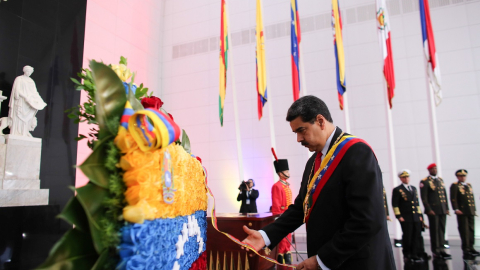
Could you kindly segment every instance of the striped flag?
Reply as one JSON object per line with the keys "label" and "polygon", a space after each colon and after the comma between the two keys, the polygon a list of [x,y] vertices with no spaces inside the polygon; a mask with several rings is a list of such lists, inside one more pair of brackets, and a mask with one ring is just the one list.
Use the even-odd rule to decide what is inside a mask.
{"label": "striped flag", "polygon": [[300,55],[299,54],[299,46],[301,41],[300,20],[298,11],[297,0],[291,0],[291,16],[292,20],[291,25],[291,48],[292,66],[292,70],[293,96],[295,102],[299,97],[301,88],[300,85],[300,80],[299,59]]}
{"label": "striped flag", "polygon": [[437,106],[441,103],[442,99],[440,70],[438,58],[436,51],[433,30],[430,15],[429,3],[428,0],[419,0],[419,5],[423,40],[424,52],[426,57],[428,68],[428,72],[430,84],[435,92],[435,101]]}
{"label": "striped flag", "polygon": [[332,26],[334,37],[334,47],[336,62],[337,86],[338,94],[340,109],[343,110],[343,95],[346,91],[345,72],[345,62],[343,42],[342,29],[342,23],[339,5],[339,0],[332,0]]}
{"label": "striped flag", "polygon": [[382,51],[384,61],[384,65],[383,70],[387,86],[388,97],[390,108],[392,108],[392,100],[394,96],[395,82],[395,78],[393,61],[393,57],[391,45],[391,38],[389,17],[385,0],[376,0],[377,10],[377,20],[379,40]]}
{"label": "striped flag", "polygon": [[265,39],[263,29],[263,23],[261,5],[261,0],[257,0],[256,13],[256,75],[258,106],[258,116],[260,121],[262,115],[263,107],[267,101],[266,61],[265,60]]}
{"label": "striped flag", "polygon": [[220,42],[220,57],[219,55],[220,65],[219,69],[220,77],[220,81],[219,90],[220,88],[219,97],[219,114],[221,126],[223,126],[224,104],[226,92],[226,81],[228,61],[228,50],[229,46],[228,41],[228,29],[227,20],[226,5],[225,0],[221,0],[221,19]]}

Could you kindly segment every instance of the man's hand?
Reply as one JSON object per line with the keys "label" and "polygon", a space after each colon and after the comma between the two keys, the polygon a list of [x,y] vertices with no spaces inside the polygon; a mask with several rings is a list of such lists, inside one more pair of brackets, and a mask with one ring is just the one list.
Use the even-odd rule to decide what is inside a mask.
{"label": "man's hand", "polygon": [[405,221],[403,217],[400,217],[399,220],[400,222],[404,222]]}
{"label": "man's hand", "polygon": [[419,218],[421,222],[423,222],[423,218],[420,216]]}
{"label": "man's hand", "polygon": [[449,210],[447,210],[446,213],[448,215],[450,215]]}
{"label": "man's hand", "polygon": [[388,216],[386,217],[387,221],[391,221],[391,218]]}
{"label": "man's hand", "polygon": [[427,215],[435,215],[435,212],[432,210],[431,210],[427,212]]}
{"label": "man's hand", "polygon": [[463,215],[463,212],[460,210],[455,210],[455,214],[458,215]]}
{"label": "man's hand", "polygon": [[[262,236],[258,231],[249,229],[248,227],[244,225],[243,228],[243,229],[248,235],[242,242],[246,243],[253,247],[257,252],[265,246],[265,242]],[[244,249],[243,246],[242,249]]]}
{"label": "man's hand", "polygon": [[316,256],[313,256],[304,261],[299,264],[296,269],[301,270],[314,270],[321,269],[321,268],[318,264],[318,262]]}

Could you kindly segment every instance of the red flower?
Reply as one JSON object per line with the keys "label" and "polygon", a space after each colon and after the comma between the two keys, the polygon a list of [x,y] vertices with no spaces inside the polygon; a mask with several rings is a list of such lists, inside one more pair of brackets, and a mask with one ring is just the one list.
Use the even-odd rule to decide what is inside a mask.
{"label": "red flower", "polygon": [[162,102],[160,98],[153,96],[149,97],[145,97],[141,99],[141,103],[145,109],[148,108],[153,108],[157,110],[161,108],[162,107],[164,103]]}
{"label": "red flower", "polygon": [[202,161],[200,157],[196,156],[196,158],[202,165]]}
{"label": "red flower", "polygon": [[168,115],[172,120],[173,122],[174,120],[173,116],[169,113],[167,113]]}
{"label": "red flower", "polygon": [[190,270],[194,270],[207,269],[206,251],[204,251],[195,262],[194,261],[189,269]]}

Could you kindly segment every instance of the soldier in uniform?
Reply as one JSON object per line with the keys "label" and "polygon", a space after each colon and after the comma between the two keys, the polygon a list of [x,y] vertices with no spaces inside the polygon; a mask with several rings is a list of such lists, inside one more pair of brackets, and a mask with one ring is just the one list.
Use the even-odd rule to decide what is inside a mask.
{"label": "soldier in uniform", "polygon": [[449,212],[446,193],[443,180],[437,176],[437,167],[435,163],[431,163],[427,168],[430,174],[429,176],[421,180],[420,185],[422,202],[429,220],[430,233],[431,249],[434,257],[446,259],[451,259],[451,255],[446,253],[444,249],[445,239],[446,216]]}
{"label": "soldier in uniform", "polygon": [[[277,159],[273,162],[275,170],[279,177],[279,181],[275,183],[272,187],[272,214],[283,214],[287,210],[288,206],[292,204],[292,194],[291,190],[287,181],[290,176],[289,171],[288,160],[284,159]],[[291,246],[291,234],[288,234],[278,245],[278,256],[277,260],[281,263],[292,264],[292,258],[290,250]]]}
{"label": "soldier in uniform", "polygon": [[391,221],[390,217],[389,216],[389,211],[387,203],[387,197],[386,192],[384,187],[383,188],[384,207],[387,221]]}
{"label": "soldier in uniform", "polygon": [[422,221],[422,213],[419,204],[417,189],[413,186],[409,185],[410,177],[410,171],[406,169],[399,172],[398,176],[403,183],[394,189],[392,195],[392,204],[396,218],[399,220],[403,232],[402,243],[404,258],[405,260],[422,261],[417,255],[421,252],[418,246],[419,243],[418,238],[421,237]]}
{"label": "soldier in uniform", "polygon": [[450,188],[451,205],[457,216],[458,229],[461,237],[463,254],[465,259],[470,259],[480,255],[474,248],[474,218],[476,209],[475,206],[475,202],[473,194],[473,189],[470,183],[466,183],[466,180],[468,172],[464,169],[460,169],[455,172],[458,182],[453,183]]}

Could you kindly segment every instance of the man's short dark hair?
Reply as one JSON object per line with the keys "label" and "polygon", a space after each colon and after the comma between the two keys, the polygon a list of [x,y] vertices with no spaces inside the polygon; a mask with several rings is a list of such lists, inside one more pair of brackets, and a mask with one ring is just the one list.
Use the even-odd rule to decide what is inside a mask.
{"label": "man's short dark hair", "polygon": [[318,114],[322,115],[328,122],[333,123],[333,121],[328,108],[326,104],[322,100],[317,97],[310,95],[300,98],[291,105],[287,113],[286,121],[290,122],[300,116],[303,122],[307,122],[314,123]]}

